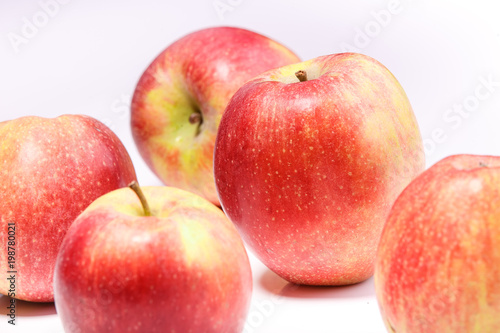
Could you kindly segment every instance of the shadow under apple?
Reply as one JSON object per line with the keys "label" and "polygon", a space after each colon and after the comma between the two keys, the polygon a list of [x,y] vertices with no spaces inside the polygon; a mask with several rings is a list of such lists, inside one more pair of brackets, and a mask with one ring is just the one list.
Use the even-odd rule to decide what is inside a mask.
{"label": "shadow under apple", "polygon": [[[49,303],[41,303],[24,301],[20,300],[15,300],[15,312],[16,316],[43,316],[52,315],[56,314],[55,306],[53,302]],[[0,295],[0,315],[7,315],[11,311],[6,307],[9,307],[11,303],[11,298],[4,295]]]}
{"label": "shadow under apple", "polygon": [[293,298],[327,298],[331,299],[368,298],[375,295],[375,291],[373,277],[357,284],[342,286],[316,286],[298,285],[285,280],[270,270],[266,270],[265,274],[262,274],[259,280],[261,287],[270,293],[281,296]]}

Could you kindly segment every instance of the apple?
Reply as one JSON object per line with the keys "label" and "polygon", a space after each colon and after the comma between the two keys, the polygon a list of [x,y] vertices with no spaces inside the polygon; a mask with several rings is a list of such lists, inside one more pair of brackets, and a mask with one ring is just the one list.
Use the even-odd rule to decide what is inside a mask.
{"label": "apple", "polygon": [[234,94],[223,115],[215,145],[214,170],[217,189],[222,206],[227,215],[236,225],[246,242],[264,264],[284,279],[297,284],[316,285],[340,285],[357,283],[373,276],[376,247],[391,205],[406,185],[424,169],[423,145],[416,120],[405,92],[389,70],[372,58],[357,53],[344,53],[326,56],[268,71],[247,82]]}
{"label": "apple", "polygon": [[[0,293],[22,300],[42,302],[53,302],[53,274],[56,257],[66,231],[77,216],[96,198],[112,190],[125,186],[136,178],[135,171],[128,153],[116,135],[99,121],[87,116],[77,115],[66,115],[51,119],[33,116],[20,118],[4,122],[0,126],[0,174],[2,181],[0,195],[0,243],[2,247],[0,254]],[[14,278],[8,281],[5,276],[10,278],[13,273]]]}
{"label": "apple", "polygon": [[246,81],[266,70],[301,61],[298,57],[284,46],[262,35],[243,29],[228,27],[217,27],[197,31],[186,36],[175,42],[163,51],[148,67],[138,82],[132,101],[131,112],[131,125],[133,137],[141,155],[154,173],[167,185],[187,190],[202,196],[219,206],[213,176],[213,149],[218,126],[224,110],[233,93]]}
{"label": "apple", "polygon": [[170,187],[145,187],[140,190],[136,182],[130,185],[138,195],[126,188],[115,190],[95,200],[76,220],[67,233],[57,259],[54,283],[56,308],[66,332],[193,332],[241,333],[251,299],[252,279],[249,261],[242,241],[236,229],[219,208],[193,193]]}
{"label": "apple", "polygon": [[376,260],[375,285],[378,302],[388,332],[412,332],[495,333],[500,331],[500,157],[468,155],[455,155],[441,160],[418,177],[403,191],[393,206],[382,234]]}

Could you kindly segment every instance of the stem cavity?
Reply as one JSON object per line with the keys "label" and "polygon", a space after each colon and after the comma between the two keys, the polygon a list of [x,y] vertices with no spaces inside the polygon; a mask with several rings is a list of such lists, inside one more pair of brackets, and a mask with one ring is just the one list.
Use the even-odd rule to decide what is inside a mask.
{"label": "stem cavity", "polygon": [[198,136],[201,132],[201,126],[203,122],[203,117],[200,111],[196,111],[192,113],[191,113],[189,117],[189,123],[193,125],[197,125],[196,131],[195,135]]}
{"label": "stem cavity", "polygon": [[203,122],[202,116],[200,112],[193,112],[189,117],[189,123],[192,124],[200,124],[201,126],[202,120]]}

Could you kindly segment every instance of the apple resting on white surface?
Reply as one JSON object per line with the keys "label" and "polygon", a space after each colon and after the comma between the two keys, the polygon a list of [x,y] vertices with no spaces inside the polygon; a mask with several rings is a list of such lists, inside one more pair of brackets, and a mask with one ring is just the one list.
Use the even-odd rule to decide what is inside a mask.
{"label": "apple resting on white surface", "polygon": [[469,155],[455,155],[441,160],[418,177],[404,190],[395,203],[383,231],[378,249],[375,276],[375,288],[382,316],[389,332],[408,332],[493,333],[500,332],[500,157]]}
{"label": "apple resting on white surface", "polygon": [[31,116],[7,121],[0,124],[0,174],[2,181],[0,195],[0,244],[4,250],[0,252],[0,264],[1,276],[15,277],[9,280],[5,278],[0,279],[0,293],[22,300],[41,302],[53,302],[53,274],[56,257],[66,231],[77,216],[96,198],[108,192],[124,186],[136,178],[135,171],[127,151],[117,136],[101,122],[88,116],[78,115],[65,115],[53,119]]}
{"label": "apple resting on white surface", "polygon": [[392,204],[404,187],[424,169],[424,155],[422,141],[416,120],[406,94],[394,76],[379,62],[367,56],[353,53],[345,53],[326,56],[268,71],[247,82],[234,94],[222,118],[215,146],[214,169],[217,189],[222,206],[227,215],[236,225],[246,242],[269,268],[285,279],[298,284],[319,285],[340,285],[358,283],[373,275],[376,249],[382,229]]}
{"label": "apple resting on white surface", "polygon": [[143,187],[141,192],[136,183],[131,185],[142,200],[131,190],[126,188],[111,192],[97,199],[78,217],[67,233],[57,259],[54,284],[56,309],[63,323],[66,332],[120,333],[125,332],[197,332],[230,333],[242,331],[250,302],[252,287],[252,279],[249,261],[242,241],[236,229],[219,208],[195,194],[171,187]]}

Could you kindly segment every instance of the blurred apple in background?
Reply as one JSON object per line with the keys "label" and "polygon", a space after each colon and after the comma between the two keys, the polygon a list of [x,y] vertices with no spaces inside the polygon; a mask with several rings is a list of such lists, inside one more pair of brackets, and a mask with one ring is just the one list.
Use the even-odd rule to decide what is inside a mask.
{"label": "blurred apple in background", "polygon": [[175,42],[161,53],[145,71],[138,83],[133,97],[131,119],[132,133],[140,153],[150,168],[165,184],[181,188],[203,196],[215,204],[219,204],[215,189],[213,174],[213,149],[218,126],[225,107],[233,94],[244,82],[263,71],[300,61],[296,55],[280,44],[266,37],[244,29],[225,27],[219,27],[201,30],[190,34]]}
{"label": "blurred apple in background", "polygon": [[358,54],[347,53],[326,56],[268,71],[245,84],[232,98],[222,118],[215,146],[214,170],[217,188],[223,209],[264,264],[286,280],[299,284],[320,285],[334,285],[351,284],[365,280],[373,274],[376,249],[383,226],[393,202],[406,185],[424,169],[424,156],[421,138],[416,120],[405,92],[391,73],[382,65],[372,58]]}
{"label": "blurred apple in background", "polygon": [[500,332],[500,157],[465,155],[455,155],[438,162],[413,181],[403,192],[394,205],[382,234],[378,251],[375,276],[376,293],[382,315],[389,332],[418,332],[489,333]]}
{"label": "blurred apple in background", "polygon": [[127,332],[131,330],[141,332],[241,332],[243,327],[251,299],[252,279],[249,261],[242,241],[236,229],[219,208],[199,196],[179,189],[167,187],[143,187],[141,193],[136,184],[132,184],[139,195],[144,207],[131,189],[120,189],[104,195],[91,204],[77,219],[68,232],[58,256],[54,283],[56,308],[66,332]]}
{"label": "blurred apple in background", "polygon": [[[61,243],[67,230],[76,217],[96,198],[112,190],[125,186],[136,178],[134,168],[126,150],[116,135],[104,125],[91,117],[78,115],[65,115],[52,119],[37,117],[24,117],[2,123],[0,127],[0,173],[2,181],[0,195],[0,243],[5,251],[0,251],[0,267],[2,275],[11,270],[17,271],[15,282],[15,298],[31,301],[46,302],[53,301],[53,274],[56,257]],[[13,268],[7,263],[8,223],[15,225],[15,262]],[[0,293],[7,295],[11,283],[3,277],[0,281]]]}

